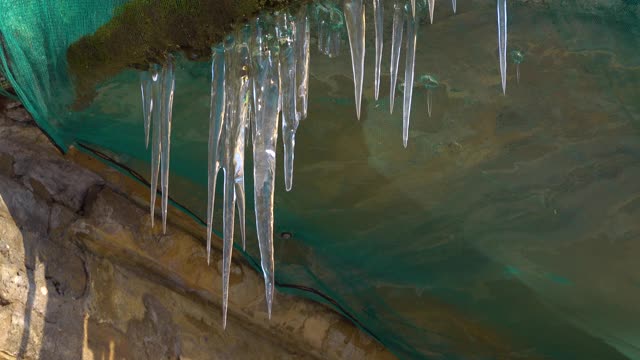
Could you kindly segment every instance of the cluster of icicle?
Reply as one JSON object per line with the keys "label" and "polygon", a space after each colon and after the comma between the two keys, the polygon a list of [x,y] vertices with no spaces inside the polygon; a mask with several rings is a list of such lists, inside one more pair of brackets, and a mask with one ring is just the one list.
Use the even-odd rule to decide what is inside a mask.
{"label": "cluster of icicle", "polygon": [[[295,138],[298,125],[307,115],[311,23],[313,19],[318,51],[331,57],[339,56],[343,30],[346,26],[351,55],[355,94],[356,114],[359,120],[363,85],[365,52],[365,5],[362,0],[342,0],[342,11],[335,1],[325,0],[302,6],[295,15],[285,11],[260,15],[252,22],[241,27],[220,44],[212,46],[210,120],[208,155],[207,257],[209,261],[217,176],[222,169],[224,177],[223,202],[223,327],[226,327],[230,267],[233,243],[235,211],[237,207],[243,249],[245,245],[245,209],[244,162],[248,131],[252,137],[254,189],[256,227],[264,279],[267,308],[270,318],[274,291],[274,256],[273,252],[274,198],[278,125],[280,120],[284,147],[284,173],[286,191],[292,189]],[[173,57],[169,54],[164,65],[153,65],[141,75],[141,85],[146,143],[148,148],[150,133],[152,137],[151,181],[151,220],[153,224],[158,178],[160,174],[162,223],[166,233],[171,122],[175,79]],[[393,111],[398,69],[404,30],[406,52],[403,100],[403,145],[407,146],[414,74],[417,34],[416,0],[394,0],[390,75],[390,111]],[[374,17],[375,43],[374,98],[378,100],[383,49],[383,0],[371,0]],[[503,92],[506,91],[506,0],[497,0],[499,58]],[[435,0],[418,0],[418,10],[428,7],[430,21],[433,22]],[[453,11],[456,12],[456,0],[452,0]]]}

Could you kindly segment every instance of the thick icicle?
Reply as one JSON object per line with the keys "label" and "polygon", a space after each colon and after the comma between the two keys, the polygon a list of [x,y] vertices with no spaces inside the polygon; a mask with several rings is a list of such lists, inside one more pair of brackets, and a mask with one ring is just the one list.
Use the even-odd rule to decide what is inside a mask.
{"label": "thick icicle", "polygon": [[383,8],[380,0],[373,0],[373,5],[375,28],[375,62],[374,85],[374,96],[375,100],[378,100],[379,92],[380,78],[382,57],[383,47]]}
{"label": "thick icicle", "polygon": [[155,211],[155,207],[158,184],[158,178],[160,170],[161,137],[161,110],[162,88],[162,80],[163,74],[160,66],[156,64],[153,64],[150,71],[152,75],[152,87],[151,87],[153,102],[157,106],[152,106],[152,113],[151,117],[153,130],[152,128],[151,169],[150,207],[150,213],[151,227],[154,227]]}
{"label": "thick icicle", "polygon": [[151,119],[153,108],[153,99],[152,90],[153,78],[154,74],[152,74],[154,68],[150,67],[149,71],[141,72],[140,77],[141,88],[142,102],[144,123],[145,139],[145,147],[148,148],[149,142],[150,129]]}
{"label": "thick icicle", "polygon": [[402,36],[404,24],[404,0],[395,0],[394,5],[393,25],[392,34],[392,41],[390,75],[390,113],[393,113],[397,77],[400,55],[402,40]]}
{"label": "thick icicle", "polygon": [[[261,258],[261,265],[263,272],[265,284],[265,294],[269,318],[271,314],[274,286],[273,224],[274,220],[273,214],[276,162],[276,148],[277,144],[280,88],[280,79],[278,58],[279,54],[278,43],[270,39],[261,40],[260,31],[256,31],[255,46],[253,59],[254,79],[254,100],[255,114],[252,129],[253,157],[254,169],[254,195],[257,233]],[[258,27],[261,22],[256,22]]]}
{"label": "thick icicle", "polygon": [[507,64],[506,60],[507,54],[507,7],[506,0],[497,0],[497,16],[498,36],[499,58],[500,64],[501,80],[502,84],[503,94],[506,94],[506,76]]}
{"label": "thick icicle", "polygon": [[297,60],[296,69],[297,93],[298,98],[296,103],[297,107],[297,111],[300,120],[307,118],[308,100],[309,61],[310,57],[309,45],[310,43],[310,23],[307,11],[307,6],[302,6],[297,15],[297,20],[296,27],[297,31],[295,40],[296,42]]}
{"label": "thick icicle", "polygon": [[429,13],[430,19],[430,23],[433,24],[433,20],[435,4],[435,0],[428,0]]}
{"label": "thick icicle", "polygon": [[285,186],[286,190],[290,191],[292,187],[294,161],[295,141],[295,137],[299,122],[296,112],[296,53],[294,44],[294,40],[296,31],[295,24],[287,12],[278,13],[276,31],[280,46],[280,52],[279,56],[280,64],[280,74],[282,113],[282,132],[284,147],[284,164]]}
{"label": "thick icicle", "polygon": [[209,263],[210,259],[212,224],[214,210],[216,185],[218,172],[221,166],[221,156],[222,148],[221,137],[224,124],[225,87],[225,73],[224,50],[223,46],[218,45],[212,48],[212,56],[211,73],[212,77],[211,84],[210,114],[209,125],[208,164],[208,195],[207,218],[207,263]]}
{"label": "thick icicle", "polygon": [[166,225],[168,205],[168,198],[170,158],[170,144],[173,100],[174,93],[175,79],[173,56],[169,54],[167,58],[167,63],[163,66],[162,75],[162,91],[161,114],[161,158],[160,162],[161,174],[162,205],[161,209],[162,213],[163,233],[166,233]]}
{"label": "thick icicle", "polygon": [[453,13],[456,14],[457,8],[457,4],[456,0],[452,0],[452,5]]}
{"label": "thick icicle", "polygon": [[411,14],[414,18],[416,15],[416,7],[415,0],[411,0]]}
{"label": "thick icicle", "polygon": [[233,246],[234,225],[236,201],[235,172],[235,166],[237,162],[235,158],[238,139],[241,128],[244,129],[244,124],[238,123],[241,118],[237,116],[240,87],[241,83],[239,76],[241,72],[236,43],[233,37],[228,36],[224,43],[225,51],[225,104],[223,137],[224,141],[222,160],[222,168],[224,172],[223,226],[223,253],[222,280],[223,294],[222,305],[223,327],[226,328],[230,269]]}
{"label": "thick icicle", "polygon": [[415,57],[417,33],[417,22],[415,17],[411,16],[407,16],[406,27],[407,27],[406,34],[406,61],[405,66],[403,110],[403,144],[406,149],[408,142],[408,136],[411,108],[413,89],[414,75]]}
{"label": "thick icicle", "polygon": [[366,26],[363,0],[345,0],[344,5],[344,13],[350,46],[355,92],[356,114],[358,119],[360,119],[362,92],[364,71],[365,47],[365,32]]}
{"label": "thick icicle", "polygon": [[236,42],[236,49],[238,65],[236,79],[239,81],[237,106],[238,106],[236,114],[239,130],[236,139],[234,154],[234,178],[237,207],[239,218],[242,243],[243,249],[246,249],[245,192],[244,183],[244,151],[246,143],[246,131],[249,126],[251,91],[250,71],[251,65],[249,46],[251,31],[250,26],[246,25],[240,30],[240,34]]}

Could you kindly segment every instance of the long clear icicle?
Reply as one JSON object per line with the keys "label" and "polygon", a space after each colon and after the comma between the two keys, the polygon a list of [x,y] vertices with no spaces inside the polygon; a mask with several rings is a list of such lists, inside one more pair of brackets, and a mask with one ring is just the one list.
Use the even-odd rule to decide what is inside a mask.
{"label": "long clear icicle", "polygon": [[435,0],[428,0],[429,15],[430,19],[430,23],[433,24],[434,11],[435,7]]}
{"label": "long clear icicle", "polygon": [[379,94],[381,66],[383,49],[383,34],[384,30],[383,25],[383,8],[380,0],[372,0],[373,4],[374,17],[375,31],[375,57],[374,90],[374,96],[375,100],[378,100]]}
{"label": "long clear icicle", "polygon": [[497,18],[498,36],[499,58],[500,65],[501,79],[503,94],[506,94],[506,82],[507,60],[507,5],[506,0],[497,0]]}
{"label": "long clear icicle", "polygon": [[456,14],[457,8],[457,2],[456,0],[452,0],[452,5],[453,13]]}
{"label": "long clear icicle", "polygon": [[392,32],[391,64],[390,69],[390,113],[393,113],[396,86],[402,39],[404,23],[404,0],[395,0],[394,5],[393,25]]}
{"label": "long clear icicle", "polygon": [[152,102],[157,105],[152,107],[151,122],[152,120],[152,133],[151,166],[150,213],[151,227],[154,227],[155,211],[155,207],[158,184],[158,178],[160,170],[161,137],[161,105],[160,107],[162,96],[162,70],[160,66],[154,63],[150,68],[152,83],[151,90]]}
{"label": "long clear icicle", "polygon": [[239,128],[234,153],[234,178],[237,206],[239,218],[243,251],[246,247],[245,195],[244,180],[244,151],[246,144],[246,131],[249,126],[251,91],[251,65],[249,45],[251,33],[250,26],[246,25],[240,31],[240,36],[236,43],[236,48],[239,74],[238,72],[237,78],[239,82],[238,93],[237,111],[236,115],[239,119],[237,120]]}
{"label": "long clear icicle", "polygon": [[221,154],[223,145],[221,141],[222,130],[224,125],[225,101],[225,71],[224,50],[224,46],[217,46],[212,48],[211,81],[211,91],[210,108],[209,131],[208,158],[208,195],[207,218],[207,262],[209,265],[210,257],[212,226],[215,200],[217,176],[221,166]]}
{"label": "long clear icicle", "polygon": [[223,252],[222,283],[223,291],[222,306],[223,328],[226,328],[230,270],[233,246],[234,225],[236,196],[235,190],[234,173],[234,155],[237,138],[234,132],[240,129],[237,123],[238,118],[236,115],[237,110],[236,103],[238,99],[239,81],[236,77],[238,64],[235,46],[235,41],[233,37],[228,37],[225,41],[225,53],[224,53],[226,69],[225,76],[225,113],[223,135],[224,142],[222,162],[222,167],[224,171],[223,226]]}
{"label": "long clear icicle", "polygon": [[140,78],[142,101],[144,123],[145,139],[145,147],[148,148],[149,143],[150,127],[153,108],[153,95],[152,93],[153,79],[152,68],[148,71],[141,72]]}
{"label": "long clear icicle", "polygon": [[296,43],[297,60],[296,69],[297,93],[298,98],[296,105],[300,120],[307,118],[308,100],[309,64],[310,58],[310,21],[307,12],[307,6],[301,6],[301,7],[297,15],[296,30],[297,30],[295,39]]}
{"label": "long clear icicle", "polygon": [[344,5],[344,13],[350,46],[355,92],[356,114],[358,119],[360,119],[362,94],[364,71],[365,47],[365,32],[366,28],[365,15],[363,0],[345,0]]}
{"label": "long clear icicle", "polygon": [[265,295],[269,318],[271,314],[274,290],[274,265],[273,242],[273,229],[274,217],[273,213],[276,163],[276,149],[278,133],[278,126],[280,87],[280,79],[278,59],[279,53],[278,43],[272,39],[261,39],[261,22],[256,20],[256,27],[255,46],[253,59],[254,79],[254,102],[255,114],[252,129],[253,156],[254,168],[254,198],[255,204],[256,226],[265,285]]}
{"label": "long clear icicle", "polygon": [[295,142],[296,132],[299,124],[299,120],[296,114],[296,54],[294,41],[296,29],[295,22],[291,19],[291,15],[285,12],[280,12],[277,17],[276,31],[280,46],[280,52],[279,56],[280,66],[281,101],[282,105],[282,132],[284,147],[284,164],[285,186],[286,190],[290,191],[292,187],[293,177]]}
{"label": "long clear icicle", "polygon": [[408,136],[411,108],[413,90],[415,59],[417,32],[417,22],[415,17],[411,16],[407,16],[406,27],[406,59],[405,68],[403,110],[403,144],[406,149],[408,142]]}
{"label": "long clear icicle", "polygon": [[161,205],[163,229],[163,233],[166,233],[166,225],[168,205],[168,197],[170,162],[170,144],[173,100],[175,83],[175,77],[173,60],[173,56],[169,54],[167,57],[167,61],[162,70],[162,91],[161,114],[161,157],[160,161],[162,201]]}

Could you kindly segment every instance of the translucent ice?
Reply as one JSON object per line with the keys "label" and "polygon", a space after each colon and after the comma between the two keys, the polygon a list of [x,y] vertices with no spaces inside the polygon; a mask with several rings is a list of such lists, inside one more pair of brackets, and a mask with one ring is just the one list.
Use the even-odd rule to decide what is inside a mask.
{"label": "translucent ice", "polygon": [[212,225],[215,200],[215,192],[218,172],[221,166],[221,156],[222,148],[221,137],[224,124],[225,102],[225,74],[224,47],[220,45],[212,48],[211,81],[211,92],[210,107],[209,130],[208,159],[208,195],[207,218],[207,262],[209,263],[210,256]]}
{"label": "translucent ice", "polygon": [[430,19],[430,23],[433,24],[433,20],[435,4],[435,0],[428,0],[429,14]]}
{"label": "translucent ice", "polygon": [[375,59],[374,82],[374,96],[375,100],[378,100],[379,92],[380,79],[383,45],[383,8],[380,0],[372,0],[373,4],[374,17],[375,23]]}
{"label": "translucent ice", "polygon": [[363,0],[344,0],[344,15],[349,39],[354,80],[355,93],[356,113],[358,119],[360,119],[361,102],[364,71],[365,47],[365,29],[366,27]]}
{"label": "translucent ice", "polygon": [[406,27],[406,60],[405,67],[403,112],[403,143],[404,147],[407,147],[408,141],[408,134],[411,110],[414,76],[415,57],[417,33],[417,22],[415,17],[411,16],[407,16]]}
{"label": "translucent ice", "polygon": [[433,75],[429,74],[425,74],[420,77],[418,81],[421,86],[427,90],[427,108],[428,116],[430,117],[432,113],[432,89],[438,88],[439,84],[437,78]]}
{"label": "translucent ice", "polygon": [[226,327],[228,300],[229,277],[233,243],[235,209],[237,201],[242,232],[244,225],[244,161],[245,133],[249,116],[250,57],[248,45],[250,33],[250,29],[245,26],[238,31],[235,42],[229,38],[225,43],[225,62],[226,68],[225,91],[224,136],[223,134],[224,143],[222,165],[224,172],[223,236],[223,299],[222,303],[223,319],[223,327]]}
{"label": "translucent ice", "polygon": [[169,54],[167,57],[167,61],[162,71],[162,85],[161,120],[161,159],[160,163],[161,177],[162,203],[162,213],[163,233],[166,233],[166,225],[168,205],[169,172],[170,158],[170,144],[173,100],[175,83],[175,77],[173,60],[173,56]]}
{"label": "translucent ice", "polygon": [[265,38],[260,38],[256,30],[255,48],[253,49],[254,89],[254,102],[255,114],[252,129],[253,157],[254,169],[254,195],[257,233],[261,258],[261,265],[263,272],[265,284],[265,293],[269,317],[271,317],[272,302],[274,289],[273,218],[274,197],[276,162],[276,149],[278,133],[278,125],[280,86],[280,78],[278,61],[279,49],[277,41]]}
{"label": "translucent ice", "polygon": [[452,0],[452,5],[453,13],[456,14],[457,9],[457,5],[456,0]]}
{"label": "translucent ice", "polygon": [[158,105],[152,107],[152,116],[151,114],[152,128],[151,169],[150,214],[151,226],[154,227],[155,211],[155,207],[158,184],[158,180],[160,169],[161,145],[161,140],[162,136],[161,131],[161,114],[162,84],[163,72],[161,67],[157,64],[153,64],[150,69],[152,82],[151,90],[152,92],[152,102]]}
{"label": "translucent ice", "polygon": [[516,75],[517,83],[519,83],[520,75],[520,65],[523,61],[524,59],[524,55],[522,51],[518,50],[513,50],[511,53],[511,57],[514,64],[516,64]]}
{"label": "translucent ice", "polygon": [[295,39],[296,43],[297,60],[296,67],[297,95],[298,97],[296,105],[300,120],[307,118],[308,100],[309,61],[310,59],[309,45],[310,39],[310,24],[309,17],[307,13],[307,6],[301,6],[301,7],[297,15],[296,30],[297,30]]}
{"label": "translucent ice", "polygon": [[501,80],[502,84],[503,94],[506,94],[506,76],[507,64],[506,60],[507,54],[507,7],[506,0],[497,0],[497,17],[498,37],[499,59],[500,64]]}
{"label": "translucent ice", "polygon": [[396,84],[402,40],[402,36],[404,24],[404,0],[395,0],[394,5],[393,25],[392,32],[391,66],[390,67],[390,111],[392,114],[394,105]]}
{"label": "translucent ice", "polygon": [[152,87],[153,83],[154,71],[153,67],[150,67],[149,71],[141,72],[140,77],[141,88],[142,102],[144,123],[145,139],[145,147],[148,148],[149,140],[151,119],[153,108],[153,102]]}
{"label": "translucent ice", "polygon": [[236,140],[234,148],[234,180],[238,213],[239,217],[243,250],[246,246],[245,196],[244,179],[244,151],[246,143],[246,130],[249,126],[251,91],[251,63],[249,45],[251,33],[251,29],[249,25],[245,25],[241,30],[236,42],[236,57],[237,65],[236,70],[236,81],[238,81],[237,108],[235,115],[238,119],[233,123],[238,125]]}
{"label": "translucent ice", "polygon": [[282,128],[284,148],[284,163],[285,185],[287,191],[291,190],[292,186],[294,162],[295,136],[299,122],[298,116],[296,114],[296,54],[294,41],[296,29],[295,23],[290,15],[285,12],[280,12],[277,17],[276,32],[280,47],[280,52],[279,56],[280,64],[281,101],[282,105]]}

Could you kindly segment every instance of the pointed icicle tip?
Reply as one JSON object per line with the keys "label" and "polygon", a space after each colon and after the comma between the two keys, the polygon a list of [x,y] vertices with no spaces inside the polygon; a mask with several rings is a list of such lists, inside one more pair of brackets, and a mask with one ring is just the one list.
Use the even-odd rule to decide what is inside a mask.
{"label": "pointed icicle tip", "polygon": [[353,77],[354,75],[354,88],[357,118],[360,119],[362,94],[364,71],[365,47],[365,34],[366,26],[364,5],[362,0],[345,0],[344,5],[344,13],[348,36],[351,54]]}
{"label": "pointed icicle tip", "polygon": [[429,11],[430,23],[433,24],[434,13],[435,5],[435,0],[428,0]]}

